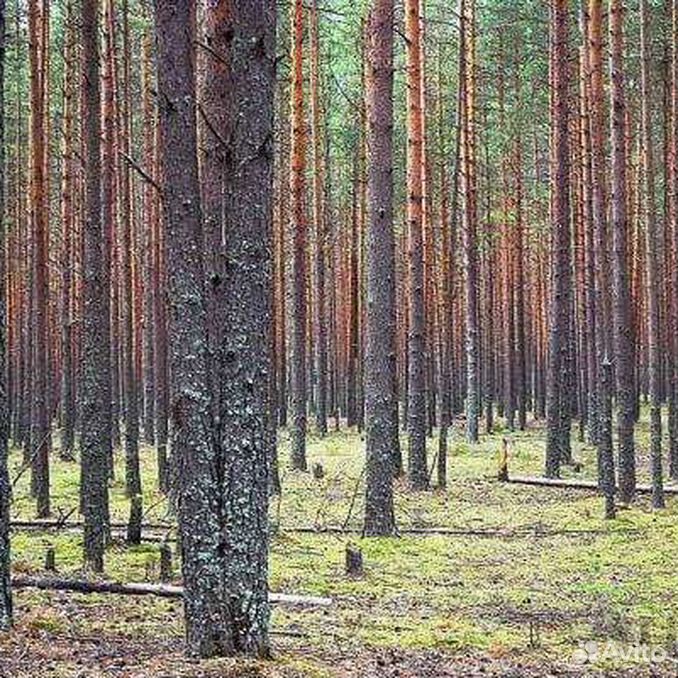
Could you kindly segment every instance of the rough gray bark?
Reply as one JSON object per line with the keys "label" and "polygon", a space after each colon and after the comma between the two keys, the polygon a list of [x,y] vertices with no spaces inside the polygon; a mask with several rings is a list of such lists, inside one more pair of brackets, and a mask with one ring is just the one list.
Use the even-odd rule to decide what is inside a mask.
{"label": "rough gray bark", "polygon": [[230,652],[265,656],[269,654],[268,554],[268,476],[270,457],[270,404],[272,281],[273,98],[275,80],[275,5],[274,0],[238,0],[233,6],[233,28],[230,56],[232,88],[229,97],[229,112],[234,123],[230,143],[233,170],[225,179],[227,225],[225,237],[226,264],[222,295],[219,300],[225,322],[221,353],[222,400],[219,405],[224,471],[222,485],[224,552],[224,568]]}
{"label": "rough gray bark", "polygon": [[185,592],[185,620],[188,651],[202,657],[216,656],[229,650],[224,614],[220,494],[221,469],[217,447],[213,444],[206,295],[204,283],[203,241],[200,205],[197,154],[194,55],[195,27],[195,8],[192,0],[157,0],[155,5],[160,136],[169,296],[169,323],[170,405],[175,465],[180,484],[177,489]]}
{"label": "rough gray bark", "polygon": [[570,206],[569,186],[570,180],[569,149],[568,58],[568,3],[564,0],[552,0],[553,39],[552,74],[553,104],[552,121],[554,145],[554,176],[552,180],[553,202],[553,212],[551,261],[552,265],[551,288],[551,309],[549,325],[549,355],[547,381],[547,439],[545,475],[553,479],[559,476],[561,463],[570,458],[570,412],[568,388],[569,380],[569,364],[571,269]]}
{"label": "rough gray bark", "polygon": [[[4,284],[0,286],[0,631],[8,629],[12,623],[12,601],[10,585],[10,517],[9,513],[11,489],[7,466],[9,421],[7,384],[6,377],[6,288]],[[5,178],[4,129],[4,68],[5,46],[5,0],[0,0],[0,252],[5,252],[5,234],[4,194]],[[0,280],[5,281],[5,257],[0,255]]]}
{"label": "rough gray bark", "polygon": [[84,216],[83,307],[81,382],[81,507],[84,519],[84,557],[86,565],[97,571],[103,570],[103,557],[106,539],[108,518],[108,464],[111,447],[110,337],[104,317],[108,310],[105,300],[107,296],[104,248],[105,242],[101,217],[101,158],[100,151],[101,107],[99,77],[99,51],[98,38],[99,0],[82,0],[81,15],[81,36],[83,55],[84,125],[85,157],[85,212]]}
{"label": "rough gray bark", "polygon": [[373,0],[367,27],[367,142],[368,154],[367,195],[367,257],[366,266],[367,288],[365,371],[366,460],[365,535],[390,535],[395,529],[393,498],[393,478],[398,450],[398,430],[396,340],[395,240],[393,226],[393,0]]}
{"label": "rough gray bark", "polygon": [[[200,100],[198,118],[201,125],[201,182],[205,237],[205,263],[208,293],[208,330],[210,342],[210,358],[214,367],[209,373],[215,377],[218,373],[219,353],[225,325],[222,307],[219,300],[223,292],[226,254],[224,248],[226,225],[226,209],[225,180],[234,167],[228,144],[231,137],[231,125],[229,113],[229,94],[231,90],[229,55],[232,39],[232,10],[233,0],[219,0],[204,4],[205,29],[202,41],[204,48],[198,47],[201,65],[200,74]],[[223,381],[216,377],[212,386],[216,404]]]}
{"label": "rough gray bark", "polygon": [[613,250],[612,266],[613,280],[613,319],[617,408],[617,434],[619,442],[619,498],[622,503],[630,502],[635,491],[636,480],[634,438],[635,410],[634,335],[631,316],[631,305],[627,256],[627,234],[629,226],[627,212],[626,105],[623,54],[624,43],[623,32],[623,5],[621,0],[610,0],[610,71],[612,90],[612,206]]}

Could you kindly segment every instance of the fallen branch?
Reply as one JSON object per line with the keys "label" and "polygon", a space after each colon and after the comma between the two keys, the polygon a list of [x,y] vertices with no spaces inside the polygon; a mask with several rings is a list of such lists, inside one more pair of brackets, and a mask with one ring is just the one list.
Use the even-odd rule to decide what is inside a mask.
{"label": "fallen branch", "polygon": [[[596,481],[561,479],[556,479],[541,477],[517,476],[510,476],[507,480],[503,481],[508,483],[542,487],[554,487],[595,491],[599,491],[598,485]],[[652,494],[652,485],[640,484],[636,486],[636,492],[644,494]],[[678,495],[678,487],[674,485],[665,485],[664,490],[665,494]]]}
{"label": "fallen branch", "polygon": [[[92,581],[49,578],[40,578],[25,576],[17,576],[12,579],[12,587],[16,589],[27,588],[36,588],[41,590],[68,591],[88,594],[93,593],[127,595],[151,595],[166,598],[182,598],[184,593],[183,586],[164,584],[136,583],[127,583],[100,581],[96,582]],[[274,604],[297,606],[311,606],[326,607],[332,605],[332,598],[279,593],[269,593],[269,603]]]}
{"label": "fallen branch", "polygon": [[[440,526],[412,527],[400,527],[396,533],[400,536],[423,536],[476,537],[493,538],[542,537],[561,535],[576,535],[608,534],[610,530],[592,529],[547,528],[539,525],[522,525],[512,528],[491,527],[485,528],[451,528]],[[324,535],[362,535],[362,528],[336,525],[316,526],[283,526],[274,528],[280,533]],[[14,529],[39,531],[47,528],[44,521],[17,521],[10,524]],[[165,533],[161,534],[145,531],[142,535],[142,542],[160,543],[176,541]],[[82,523],[73,521],[60,526],[62,531],[74,531],[82,528]],[[613,532],[634,533],[641,531],[636,528],[623,528]],[[125,525],[114,523],[110,529],[115,532],[125,530]],[[153,524],[144,525],[145,530],[154,529]],[[171,526],[162,526],[161,529],[169,530]],[[57,521],[50,521],[48,525],[53,525]]]}

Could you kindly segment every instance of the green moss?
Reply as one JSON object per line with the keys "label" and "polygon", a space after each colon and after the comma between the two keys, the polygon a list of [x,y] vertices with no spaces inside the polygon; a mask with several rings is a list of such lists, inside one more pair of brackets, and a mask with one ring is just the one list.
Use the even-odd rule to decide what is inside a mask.
{"label": "green moss", "polygon": [[[567,665],[577,648],[588,640],[629,639],[640,628],[645,642],[666,648],[678,623],[675,596],[678,580],[675,558],[678,531],[676,499],[670,497],[668,510],[653,512],[644,496],[612,522],[603,520],[603,500],[593,493],[502,484],[494,480],[503,437],[509,440],[511,474],[541,474],[543,459],[543,431],[534,426],[524,433],[502,431],[482,438],[479,445],[468,445],[460,428],[451,432],[448,486],[445,491],[411,493],[403,480],[396,483],[396,515],[400,528],[436,526],[458,531],[456,535],[415,535],[404,533],[397,539],[360,539],[363,505],[364,443],[356,432],[333,432],[325,439],[311,438],[308,447],[309,464],[320,462],[326,471],[323,479],[288,470],[286,434],[281,435],[280,452],[283,495],[271,501],[271,521],[277,525],[271,543],[270,573],[271,589],[334,597],[332,608],[276,608],[272,627],[284,634],[275,637],[279,669],[284,675],[337,676],[335,668],[323,660],[327,646],[346,653],[401,647],[409,651],[440,650]],[[79,613],[68,620],[69,633],[182,638],[181,610],[178,601],[125,599],[100,596],[70,596]],[[12,543],[16,571],[40,571],[47,546],[55,547],[60,574],[77,575],[81,567],[81,537],[77,531],[59,534],[16,532]],[[114,579],[133,581],[158,579],[158,544],[129,547],[116,540],[107,551],[107,575]],[[77,464],[52,461],[53,505],[67,512],[78,504]],[[143,448],[144,501],[150,522],[164,519],[167,509],[156,488],[155,454]],[[356,544],[364,551],[365,575],[351,579],[343,573],[346,544]],[[16,517],[29,518],[33,512],[27,473],[18,484],[13,509]],[[112,520],[126,521],[128,504],[121,479],[111,484]],[[595,449],[575,443],[575,457],[583,462],[582,477],[595,478]],[[352,534],[298,533],[292,527],[340,526],[346,522],[358,532]],[[648,480],[645,424],[639,430],[639,470],[641,480]],[[57,635],[63,632],[58,615],[35,619],[41,630]],[[36,592],[21,591],[18,601],[35,600]],[[123,460],[117,457],[116,478],[123,479]],[[429,440],[429,456],[432,460],[438,441]],[[11,458],[15,470],[21,463],[16,452]],[[42,605],[55,599],[41,593]]]}

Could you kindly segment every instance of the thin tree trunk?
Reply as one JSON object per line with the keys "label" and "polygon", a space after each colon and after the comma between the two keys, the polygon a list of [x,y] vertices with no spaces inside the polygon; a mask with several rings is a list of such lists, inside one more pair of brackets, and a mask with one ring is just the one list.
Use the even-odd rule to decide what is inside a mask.
{"label": "thin tree trunk", "polygon": [[312,137],[313,143],[313,218],[315,229],[314,269],[315,273],[315,300],[314,311],[315,343],[317,387],[316,412],[316,424],[319,436],[324,437],[327,433],[327,328],[325,280],[326,276],[326,208],[324,198],[325,186],[323,148],[323,129],[321,125],[320,80],[320,60],[318,30],[318,17],[317,0],[313,0],[310,17],[311,68],[310,73]]}
{"label": "thin tree trunk", "polygon": [[[10,502],[11,489],[7,466],[9,422],[7,405],[8,399],[6,376],[7,350],[6,339],[6,287],[0,284],[0,631],[8,630],[13,622],[10,580]],[[4,111],[5,21],[5,0],[0,0],[0,253],[4,253],[6,233],[5,226],[5,120]],[[5,281],[5,257],[0,255],[0,280]]]}
{"label": "thin tree trunk", "polygon": [[[673,160],[671,178],[673,245],[674,256],[672,281],[674,300],[674,316],[673,321],[674,343],[673,349],[674,355],[674,368],[673,381],[674,395],[672,400],[674,407],[678,410],[678,0],[672,0],[672,81],[671,104],[672,150]],[[674,479],[678,479],[678,411],[675,411],[673,420],[674,426],[674,434],[671,438],[670,461],[669,475]]]}
{"label": "thin tree trunk", "polygon": [[552,109],[553,167],[552,192],[553,211],[551,258],[552,265],[551,284],[551,301],[547,395],[547,442],[545,475],[551,478],[559,477],[561,464],[570,458],[570,411],[568,395],[569,374],[570,304],[571,277],[570,206],[569,192],[570,174],[569,156],[568,37],[568,0],[552,0],[553,41],[551,74],[553,99]]}
{"label": "thin tree trunk", "polygon": [[306,260],[307,228],[305,206],[306,128],[304,112],[303,61],[303,36],[304,30],[303,11],[303,0],[294,0],[292,7],[292,19],[291,38],[292,42],[291,137],[290,165],[291,227],[293,235],[292,278],[291,349],[292,451],[291,459],[293,467],[303,471],[307,470],[306,449],[307,407],[306,343],[307,321],[307,289]]}
{"label": "thin tree trunk", "polygon": [[[144,441],[151,446],[155,444],[155,312],[153,277],[153,271],[156,264],[154,257],[153,225],[155,217],[156,196],[154,194],[155,188],[147,181],[143,193],[143,218],[144,222],[143,251],[143,271],[144,291],[143,314],[143,363],[144,385],[144,408],[143,419]],[[151,36],[146,34],[143,41],[142,93],[144,164],[148,170],[152,171],[155,156],[154,141],[155,111],[152,96],[152,71]]]}
{"label": "thin tree trunk", "polygon": [[86,565],[97,571],[102,571],[108,520],[108,467],[111,445],[110,391],[110,337],[104,317],[107,312],[105,298],[107,294],[104,250],[106,246],[101,222],[101,160],[100,149],[101,107],[99,81],[99,51],[98,40],[99,0],[83,0],[81,10],[83,58],[84,124],[86,197],[84,231],[83,291],[84,303],[81,384],[81,497],[84,522],[84,557]]}
{"label": "thin tree trunk", "polygon": [[624,66],[623,5],[621,0],[610,0],[610,63],[612,107],[611,131],[612,155],[613,301],[616,394],[617,400],[617,433],[619,444],[619,499],[623,504],[632,501],[636,483],[634,437],[635,411],[634,334],[632,325],[628,262],[627,169],[626,146],[626,103]]}
{"label": "thin tree trunk", "polygon": [[642,124],[644,193],[645,191],[644,211],[647,266],[646,292],[647,296],[647,327],[650,416],[650,452],[653,490],[652,503],[654,508],[663,508],[665,504],[663,488],[662,467],[661,372],[660,319],[660,270],[657,249],[658,232],[655,215],[655,192],[653,151],[651,129],[651,95],[650,86],[649,21],[647,0],[641,0],[640,4],[641,90],[641,112]]}
{"label": "thin tree trunk", "polygon": [[478,290],[479,286],[478,265],[476,172],[475,91],[476,80],[475,71],[475,21],[474,0],[462,0],[462,38],[463,80],[461,86],[464,90],[462,128],[463,132],[462,155],[462,175],[464,256],[466,315],[466,370],[467,382],[466,405],[466,437],[469,442],[477,442],[479,437],[479,419],[481,412],[480,373],[480,336]]}
{"label": "thin tree trunk", "polygon": [[74,195],[76,166],[74,157],[75,99],[74,77],[77,72],[76,67],[75,35],[73,6],[70,0],[67,4],[67,15],[69,24],[66,30],[64,92],[62,198],[61,208],[62,230],[62,244],[61,337],[61,353],[62,357],[61,376],[61,423],[62,427],[60,455],[62,459],[72,460],[75,441],[75,413],[76,409],[74,381],[72,315],[73,286],[72,271],[74,263],[72,242],[75,228],[74,211]]}
{"label": "thin tree trunk", "polygon": [[50,513],[50,494],[49,453],[51,449],[50,404],[48,375],[49,365],[49,333],[48,226],[48,201],[45,171],[46,157],[45,103],[46,89],[43,41],[46,37],[43,27],[49,7],[43,0],[31,0],[28,7],[30,42],[31,119],[31,218],[33,233],[33,295],[34,299],[32,320],[34,337],[32,379],[31,435],[30,457],[32,464],[32,490],[36,500],[38,517],[47,517]]}
{"label": "thin tree trunk", "polygon": [[366,33],[367,41],[367,137],[368,159],[367,190],[367,291],[365,369],[366,465],[365,535],[391,535],[395,528],[393,497],[393,478],[399,448],[397,399],[395,241],[393,223],[393,0],[374,0],[370,10]]}
{"label": "thin tree trunk", "polygon": [[423,177],[422,100],[423,78],[421,58],[421,0],[406,0],[407,70],[407,117],[408,139],[407,166],[408,199],[407,208],[408,229],[409,283],[408,364],[408,422],[409,450],[408,461],[409,481],[412,488],[417,490],[426,489],[428,485],[428,471],[426,457],[426,320],[424,279],[423,238]]}

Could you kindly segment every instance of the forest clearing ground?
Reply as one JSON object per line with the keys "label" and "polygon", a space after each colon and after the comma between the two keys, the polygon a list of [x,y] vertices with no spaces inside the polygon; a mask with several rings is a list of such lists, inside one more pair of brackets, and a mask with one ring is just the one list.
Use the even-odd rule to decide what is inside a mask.
{"label": "forest clearing ground", "polygon": [[[676,548],[678,544],[677,501],[671,497],[666,511],[653,513],[645,496],[614,521],[604,522],[602,500],[592,492],[501,484],[494,479],[503,435],[511,440],[510,472],[523,475],[541,475],[544,433],[535,425],[523,433],[498,432],[469,447],[456,427],[452,435],[447,489],[411,494],[402,480],[397,483],[396,512],[400,528],[440,527],[473,534],[407,534],[391,539],[361,539],[359,534],[299,533],[288,528],[350,525],[359,529],[362,517],[362,443],[358,434],[344,431],[309,441],[309,462],[323,464],[325,478],[288,471],[286,437],[280,440],[283,497],[272,499],[271,520],[277,527],[271,548],[271,590],[333,597],[331,608],[275,608],[272,619],[275,662],[210,661],[198,665],[182,657],[182,610],[178,600],[20,590],[15,593],[17,630],[0,641],[0,677],[17,678],[212,676],[364,677],[605,675],[676,676],[672,661],[638,662],[622,653],[637,646],[656,649],[660,658],[672,648],[678,623]],[[56,533],[17,531],[13,536],[14,573],[40,574],[47,546],[55,547],[59,576],[82,576],[79,532]],[[121,581],[158,581],[159,545],[148,543],[134,548],[115,543],[107,553],[106,576]],[[53,506],[67,512],[77,505],[78,466],[52,458]],[[165,506],[156,490],[153,451],[144,448],[142,461],[147,522],[165,519]],[[344,550],[349,542],[361,546],[365,561],[365,576],[351,579],[344,574]],[[15,488],[14,519],[34,517],[26,473]],[[121,458],[111,497],[113,521],[127,519]],[[595,476],[595,450],[575,443],[575,457],[585,465],[577,477]],[[639,429],[640,480],[647,481],[646,422]],[[581,647],[596,642],[603,655],[583,668]],[[19,451],[10,458],[13,477],[22,464]],[[438,441],[430,439],[429,459],[433,459]]]}

